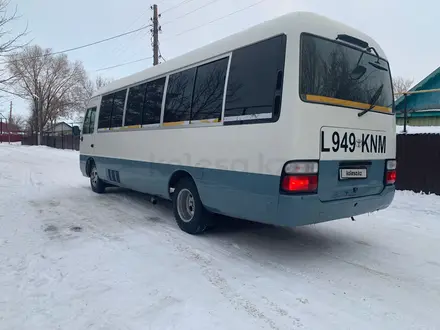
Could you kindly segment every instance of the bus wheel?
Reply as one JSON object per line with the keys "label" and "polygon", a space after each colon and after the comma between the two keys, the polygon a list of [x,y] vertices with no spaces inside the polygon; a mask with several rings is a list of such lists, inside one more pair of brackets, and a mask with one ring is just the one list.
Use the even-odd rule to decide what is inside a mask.
{"label": "bus wheel", "polygon": [[92,167],[90,173],[90,182],[92,190],[96,193],[98,193],[100,194],[105,192],[105,185],[103,181],[99,178],[96,166],[93,162]]}
{"label": "bus wheel", "polygon": [[183,178],[176,185],[173,195],[173,210],[176,221],[181,230],[190,234],[194,235],[202,233],[208,228],[210,216],[209,212],[204,207],[200,199],[196,185],[190,178]]}

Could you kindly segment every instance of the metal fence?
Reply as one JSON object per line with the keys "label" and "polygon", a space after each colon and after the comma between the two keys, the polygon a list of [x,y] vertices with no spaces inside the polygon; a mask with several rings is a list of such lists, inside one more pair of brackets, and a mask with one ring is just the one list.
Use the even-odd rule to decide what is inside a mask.
{"label": "metal fence", "polygon": [[10,134],[6,133],[4,134],[0,134],[0,143],[18,142],[22,141],[23,137],[23,135],[22,134],[12,133]]}
{"label": "metal fence", "polygon": [[[75,150],[79,151],[80,145],[80,136],[68,135],[43,135],[42,138],[41,144],[46,146],[61,149],[66,149]],[[38,145],[37,134],[23,137],[22,142],[23,145]]]}
{"label": "metal fence", "polygon": [[399,190],[409,190],[417,192],[432,193],[440,195],[440,134],[416,134],[412,135],[399,134],[397,137],[397,175],[396,188]]}

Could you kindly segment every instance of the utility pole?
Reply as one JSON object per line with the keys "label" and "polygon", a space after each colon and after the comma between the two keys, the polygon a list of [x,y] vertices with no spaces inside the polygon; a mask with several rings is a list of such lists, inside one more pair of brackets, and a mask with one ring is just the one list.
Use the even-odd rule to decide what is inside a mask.
{"label": "utility pole", "polygon": [[404,96],[404,132],[406,135],[407,131],[407,93],[405,93]]}
{"label": "utility pole", "polygon": [[11,142],[11,130],[10,126],[11,128],[12,118],[12,100],[10,103],[10,107],[9,122],[8,126],[9,128],[9,145]]}
{"label": "utility pole", "polygon": [[151,31],[153,38],[152,44],[153,50],[153,65],[155,65],[159,64],[159,43],[158,36],[160,29],[159,23],[159,19],[160,15],[158,13],[158,8],[157,4],[154,4],[151,8],[153,11],[153,15],[152,19],[153,27]]}

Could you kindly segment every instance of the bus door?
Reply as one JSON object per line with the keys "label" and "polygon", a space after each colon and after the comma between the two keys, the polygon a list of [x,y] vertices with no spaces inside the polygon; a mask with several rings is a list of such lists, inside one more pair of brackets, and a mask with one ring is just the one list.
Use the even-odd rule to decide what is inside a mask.
{"label": "bus door", "polygon": [[80,140],[80,150],[81,154],[89,155],[93,155],[94,148],[95,124],[97,106],[94,106],[87,109],[84,120]]}

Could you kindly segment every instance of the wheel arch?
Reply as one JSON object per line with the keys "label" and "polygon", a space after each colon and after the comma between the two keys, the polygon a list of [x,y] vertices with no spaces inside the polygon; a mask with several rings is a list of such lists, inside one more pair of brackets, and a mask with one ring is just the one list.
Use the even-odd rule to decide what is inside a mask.
{"label": "wheel arch", "polygon": [[90,176],[91,169],[93,164],[96,164],[94,159],[92,158],[94,157],[89,157],[86,162],[86,169],[85,167],[86,174],[89,178]]}
{"label": "wheel arch", "polygon": [[182,170],[178,170],[174,172],[173,172],[169,180],[168,185],[168,194],[171,199],[172,197],[172,193],[173,193],[176,186],[179,181],[184,178],[187,178],[193,181],[197,188],[197,185],[193,177],[188,171]]}

